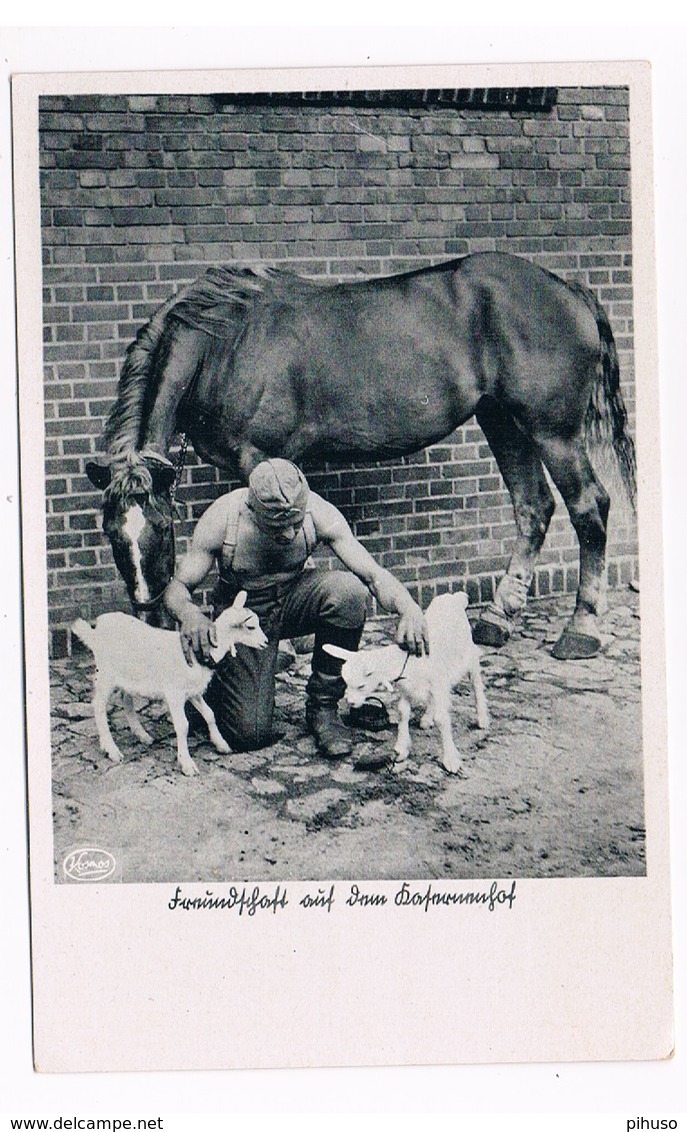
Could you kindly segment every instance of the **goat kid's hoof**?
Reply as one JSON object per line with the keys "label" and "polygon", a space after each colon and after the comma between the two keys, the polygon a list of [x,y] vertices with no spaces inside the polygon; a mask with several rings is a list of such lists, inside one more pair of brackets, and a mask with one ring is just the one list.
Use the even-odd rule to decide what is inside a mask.
{"label": "goat kid's hoof", "polygon": [[184,762],[180,764],[181,771],[185,776],[190,777],[198,776],[199,772],[198,769],[193,762],[189,761],[190,762]]}
{"label": "goat kid's hoof", "polygon": [[569,629],[565,629],[551,651],[553,657],[561,660],[586,659],[595,656],[601,648],[600,640],[587,634],[579,633]]}
{"label": "goat kid's hoof", "polygon": [[120,764],[122,761],[122,753],[115,749],[113,750],[107,750],[103,752],[106,756],[108,760],[116,764]]}
{"label": "goat kid's hoof", "polygon": [[473,626],[472,633],[473,642],[487,647],[501,647],[509,640],[513,630],[513,622],[504,611],[492,603],[485,609],[477,623]]}
{"label": "goat kid's hoof", "polygon": [[452,759],[448,761],[444,761],[442,764],[447,773],[460,778],[464,778],[464,773],[462,763],[460,760],[453,761]]}

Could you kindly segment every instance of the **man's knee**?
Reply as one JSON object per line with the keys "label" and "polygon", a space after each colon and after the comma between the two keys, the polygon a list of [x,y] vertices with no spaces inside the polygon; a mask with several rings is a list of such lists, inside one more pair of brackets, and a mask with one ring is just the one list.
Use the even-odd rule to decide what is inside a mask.
{"label": "man's knee", "polygon": [[273,741],[273,725],[272,712],[265,709],[264,704],[261,711],[256,710],[253,705],[249,705],[247,710],[233,710],[226,705],[217,705],[214,708],[217,724],[220,732],[234,752],[256,750],[270,745]]}
{"label": "man's knee", "polygon": [[237,752],[258,750],[272,745],[274,741],[274,734],[271,722],[268,726],[264,721],[248,720],[233,720],[231,726],[227,725],[223,731],[221,726],[218,722],[220,731],[233,751]]}
{"label": "man's knee", "polygon": [[368,591],[362,582],[353,574],[341,571],[335,571],[328,575],[328,588],[327,599],[322,610],[322,616],[337,626],[347,628],[358,628],[364,624],[366,613]]}
{"label": "man's knee", "polygon": [[273,732],[274,692],[273,676],[270,665],[263,671],[247,673],[232,669],[232,665],[224,663],[217,669],[206,694],[206,698],[214,713],[220,732],[233,750],[252,750],[271,745]]}

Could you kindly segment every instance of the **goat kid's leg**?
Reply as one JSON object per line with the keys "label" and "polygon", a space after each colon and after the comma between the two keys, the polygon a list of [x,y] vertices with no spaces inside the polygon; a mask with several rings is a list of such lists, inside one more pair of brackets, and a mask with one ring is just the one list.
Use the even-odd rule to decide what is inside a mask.
{"label": "goat kid's leg", "polygon": [[448,694],[444,696],[435,697],[435,718],[441,734],[443,756],[442,757],[442,764],[448,773],[460,775],[462,771],[462,760],[453,739],[450,711],[450,699]]}
{"label": "goat kid's leg", "polygon": [[397,756],[397,762],[403,762],[408,758],[411,748],[411,741],[409,727],[409,723],[411,712],[411,706],[409,701],[405,698],[401,698],[398,703],[399,720],[396,744],[394,749]]}
{"label": "goat kid's leg", "polygon": [[205,721],[208,729],[210,739],[215,749],[224,754],[228,754],[231,750],[230,746],[222,736],[217,726],[214,713],[202,696],[193,696],[189,700]]}
{"label": "goat kid's leg", "polygon": [[126,719],[131,731],[140,742],[147,746],[151,746],[154,742],[154,738],[145,729],[141,723],[134,706],[133,698],[130,693],[122,692],[122,704]]}
{"label": "goat kid's leg", "polygon": [[107,707],[112,688],[109,684],[96,678],[93,703],[94,716],[96,722],[101,750],[114,762],[119,764],[122,760],[122,754],[115,742],[110,730],[107,713]]}
{"label": "goat kid's leg", "polygon": [[422,714],[419,725],[422,730],[429,730],[435,725],[435,716],[434,703],[432,698],[430,698]]}
{"label": "goat kid's leg", "polygon": [[482,730],[489,731],[491,723],[478,656],[476,657],[471,666],[470,673],[475,700],[477,720],[478,727]]}
{"label": "goat kid's leg", "polygon": [[183,698],[167,698],[167,702],[175,730],[177,742],[177,759],[181,772],[185,775],[190,777],[198,774],[198,770],[191,758],[188,746],[188,721],[184,710],[185,702]]}

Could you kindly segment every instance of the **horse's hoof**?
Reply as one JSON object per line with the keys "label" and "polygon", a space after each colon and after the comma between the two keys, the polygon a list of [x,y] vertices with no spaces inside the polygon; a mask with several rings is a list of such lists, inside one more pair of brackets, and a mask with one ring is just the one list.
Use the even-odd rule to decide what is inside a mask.
{"label": "horse's hoof", "polygon": [[485,609],[477,623],[473,626],[472,633],[473,643],[489,647],[501,647],[508,641],[512,633],[512,624],[510,618],[499,608],[491,604]]}
{"label": "horse's hoof", "polygon": [[556,659],[565,660],[590,658],[598,653],[601,647],[601,641],[592,636],[565,629],[551,651],[551,655]]}

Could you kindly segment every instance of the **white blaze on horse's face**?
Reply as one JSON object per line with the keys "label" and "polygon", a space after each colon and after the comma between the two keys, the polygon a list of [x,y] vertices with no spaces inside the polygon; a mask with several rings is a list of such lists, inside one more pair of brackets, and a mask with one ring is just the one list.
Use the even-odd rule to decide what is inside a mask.
{"label": "white blaze on horse's face", "polygon": [[123,534],[130,544],[131,548],[131,559],[134,575],[134,600],[140,603],[147,603],[150,599],[150,591],[143,574],[141,552],[139,542],[140,537],[146,526],[146,519],[142,509],[139,504],[135,504],[127,510],[122,529]]}

